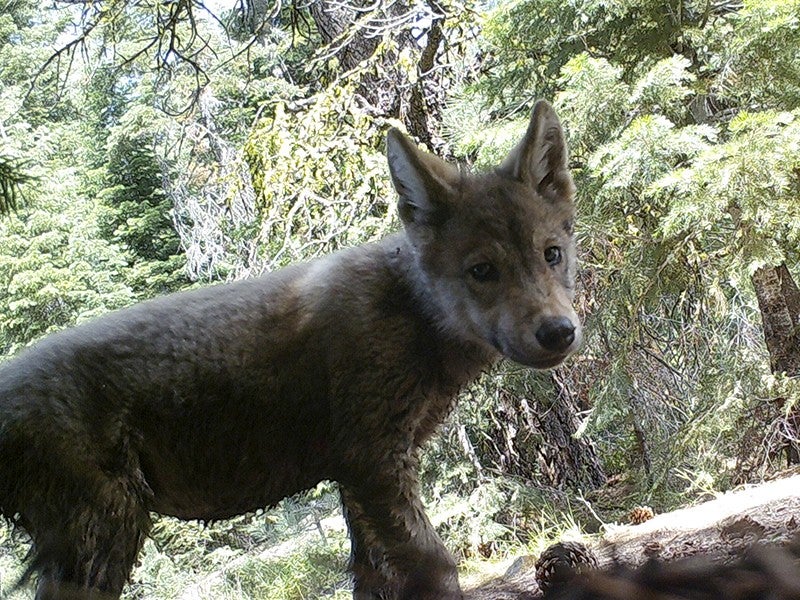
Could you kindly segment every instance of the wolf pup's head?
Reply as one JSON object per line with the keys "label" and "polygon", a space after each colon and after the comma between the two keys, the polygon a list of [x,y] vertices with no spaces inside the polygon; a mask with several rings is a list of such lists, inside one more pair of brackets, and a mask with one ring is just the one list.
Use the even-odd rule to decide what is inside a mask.
{"label": "wolf pup's head", "polygon": [[452,334],[490,348],[519,363],[541,369],[556,366],[580,345],[581,327],[573,307],[575,264],[573,182],[567,166],[567,149],[561,125],[551,105],[541,100],[535,105],[528,129],[521,141],[494,172],[480,175],[468,174],[430,154],[421,151],[406,137],[394,128],[387,136],[387,155],[392,178],[399,197],[399,213],[417,260],[417,276],[443,325]]}

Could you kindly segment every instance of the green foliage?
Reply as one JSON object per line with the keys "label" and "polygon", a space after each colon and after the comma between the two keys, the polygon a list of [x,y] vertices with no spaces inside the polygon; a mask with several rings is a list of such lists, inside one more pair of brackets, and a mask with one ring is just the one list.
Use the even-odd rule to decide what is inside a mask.
{"label": "green foliage", "polygon": [[[800,276],[800,2],[791,1],[516,0],[499,3],[481,23],[469,10],[444,22],[446,35],[483,28],[475,47],[463,51],[463,32],[441,46],[447,61],[476,57],[447,101],[441,132],[453,151],[481,169],[496,165],[521,135],[532,100],[543,95],[554,101],[568,134],[578,193],[582,264],[578,304],[587,322],[584,353],[557,374],[582,409],[577,435],[594,442],[608,474],[626,474],[634,497],[664,509],[781,466],[765,439],[800,397],[797,381],[771,377],[750,276],[756,267],[784,262]],[[391,114],[402,116],[419,79],[413,53],[385,31],[374,56],[347,74],[313,27],[309,10],[285,5],[247,47],[252,23],[223,16],[238,27],[231,38],[209,20],[178,21],[172,39],[148,4],[99,2],[117,15],[98,24],[104,44],[89,39],[82,53],[62,55],[73,70],[46,69],[30,84],[60,36],[74,33],[70,8],[56,10],[32,1],[14,0],[0,14],[0,141],[0,181],[11,182],[0,209],[14,208],[20,175],[30,176],[24,205],[0,222],[0,352],[8,355],[48,332],[188,283],[187,275],[207,279],[241,276],[376,238],[397,227],[383,149],[389,119],[363,98],[364,92],[398,93]],[[498,368],[464,393],[452,419],[423,454],[423,490],[446,542],[459,557],[502,556],[524,543],[532,550],[591,519],[570,500],[573,490],[550,479],[543,455],[554,443],[532,421],[549,413],[555,394],[550,377]],[[309,499],[291,499],[263,514],[207,525],[159,519],[127,597],[179,598],[188,590],[213,598],[343,597],[346,542],[342,528],[322,526],[337,504],[335,490],[325,484]],[[19,571],[20,546],[0,527],[2,594]],[[430,109],[447,91],[424,89]],[[627,499],[598,508],[616,515]],[[160,53],[139,52],[153,38]],[[175,47],[197,61],[192,65],[174,53]],[[114,54],[134,58],[123,65],[113,62]]]}
{"label": "green foliage", "polygon": [[278,29],[270,31],[270,39],[249,49],[248,54],[233,62],[225,69],[217,73],[214,82],[214,90],[219,103],[215,108],[216,126],[225,134],[227,138],[241,146],[245,143],[262,108],[278,99],[285,101],[292,101],[301,98],[306,91],[297,84],[294,71],[291,77],[278,75],[287,74],[289,57],[297,52],[289,35]]}
{"label": "green foliage", "polygon": [[239,592],[248,597],[272,600],[297,600],[324,595],[331,598],[346,598],[351,596],[351,592],[347,589],[347,577],[345,573],[346,558],[349,546],[346,536],[341,532],[334,538],[299,549],[295,548],[286,555],[279,555],[272,558],[250,558],[226,573],[227,580]]}
{"label": "green foliage", "polygon": [[[593,438],[610,472],[636,472],[639,494],[669,506],[680,501],[682,493],[698,493],[697,480],[723,488],[740,475],[730,470],[740,457],[743,436],[767,435],[767,422],[758,433],[742,427],[741,418],[763,399],[769,371],[750,276],[757,267],[784,262],[797,269],[800,220],[796,84],[798,8],[794,2],[747,1],[738,11],[719,3],[671,3],[646,1],[557,3],[531,0],[500,5],[487,21],[485,49],[493,61],[491,74],[464,89],[444,122],[455,149],[479,163],[503,147],[503,138],[494,133],[521,122],[497,118],[543,93],[551,95],[568,133],[578,190],[583,258],[581,305],[588,321],[584,360],[574,368],[575,394],[585,394],[592,408],[585,432]],[[491,121],[476,133],[457,128],[461,114]]]}
{"label": "green foliage", "polygon": [[687,44],[698,27],[706,23],[716,5],[703,1],[620,0],[613,2],[590,0],[563,2],[556,0],[516,0],[500,4],[488,20],[484,29],[485,45],[492,58],[493,72],[475,84],[475,89],[485,95],[486,100],[500,107],[514,107],[528,103],[537,96],[551,96],[565,86],[557,82],[564,68],[574,57],[583,53],[608,60],[618,67],[628,80],[659,61],[688,51]]}
{"label": "green foliage", "polygon": [[23,600],[27,598],[26,590],[15,589],[17,583],[24,572],[23,562],[27,552],[27,536],[9,526],[8,524],[0,520],[0,594],[11,600]]}
{"label": "green foliage", "polygon": [[486,124],[489,119],[489,111],[485,110],[476,102],[460,98],[457,103],[450,104],[443,114],[444,126],[452,139],[454,151],[460,156],[469,157],[477,169],[484,170],[497,166],[502,161],[524,133],[529,121],[526,116],[506,121],[499,121],[490,125]]}
{"label": "green foliage", "polygon": [[39,19],[33,2],[15,1],[8,4],[9,13],[0,14],[0,97],[17,102],[17,118],[33,128],[57,122],[63,122],[76,116],[75,107],[66,96],[61,96],[62,89],[58,71],[52,70],[40,73],[40,68],[51,55],[51,41],[57,37],[67,23],[62,19]]}
{"label": "green foliage", "polygon": [[248,598],[263,598],[272,599],[321,597],[332,598],[346,598],[347,578],[345,567],[349,544],[341,517],[332,518],[330,510],[337,505],[338,494],[333,495],[327,486],[320,486],[319,493],[309,496],[310,504],[299,503],[299,499],[287,499],[275,508],[256,514],[249,514],[224,522],[206,524],[163,517],[156,520],[152,536],[153,540],[145,545],[141,560],[125,598],[183,598],[187,597],[235,599]]}
{"label": "green foliage", "polygon": [[673,242],[690,238],[703,246],[710,267],[717,267],[740,287],[747,285],[749,276],[760,266],[778,264],[795,258],[800,241],[800,111],[789,112],[766,111],[757,113],[741,112],[728,125],[725,142],[707,148],[696,156],[690,166],[671,172],[653,183],[649,191],[654,198],[670,198],[670,209],[661,222],[660,231],[665,239]]}
{"label": "green foliage", "polygon": [[132,269],[132,287],[145,297],[176,290],[187,282],[181,271],[186,260],[182,256],[179,238],[172,223],[171,212],[172,205],[164,190],[163,178],[168,167],[159,163],[156,154],[156,140],[147,119],[155,116],[153,112],[140,108],[127,111],[119,126],[112,129],[107,142],[105,155],[103,187],[97,194],[100,206],[97,216],[100,236],[126,249]]}
{"label": "green foliage", "polygon": [[545,487],[532,487],[527,480],[496,474],[492,477],[479,480],[458,490],[446,493],[428,505],[432,520],[449,550],[461,561],[471,561],[490,558],[497,560],[519,553],[521,546],[546,546],[548,540],[556,536],[555,532],[563,534],[566,529],[581,530],[580,526],[576,523],[568,501],[564,497]]}
{"label": "green foliage", "polygon": [[344,85],[313,97],[305,109],[291,112],[282,102],[275,105],[273,115],[263,120],[252,133],[246,148],[261,213],[261,230],[259,235],[262,251],[271,265],[276,266],[375,238],[385,233],[395,223],[387,201],[391,195],[383,151],[384,127],[359,108],[351,88]]}
{"label": "green foliage", "polygon": [[[640,209],[641,195],[647,185],[673,168],[683,159],[702,150],[708,137],[714,133],[712,129],[697,127],[676,129],[673,123],[661,115],[646,114],[635,118],[615,140],[599,148],[591,157],[588,167],[602,178],[602,200],[617,201],[617,207],[629,214]],[[626,199],[631,202],[626,206]]]}
{"label": "green foliage", "polygon": [[715,51],[708,63],[720,73],[714,86],[720,93],[741,105],[778,109],[787,109],[800,105],[800,16],[800,3],[796,0],[746,0],[741,10],[731,15],[730,22],[720,22],[712,33],[710,43]]}
{"label": "green foliage", "polygon": [[63,183],[53,188],[48,196],[37,198],[36,207],[23,210],[0,221],[0,302],[5,308],[0,315],[0,352],[12,353],[35,338],[115,308],[125,306],[133,300],[132,291],[125,283],[122,273],[126,263],[119,248],[99,238],[96,225],[85,217],[96,208],[92,201],[76,196],[74,173],[65,168],[57,174]]}
{"label": "green foliage", "polygon": [[618,131],[624,124],[630,105],[630,90],[622,80],[622,69],[613,65],[606,59],[592,57],[587,53],[582,53],[573,57],[565,64],[559,81],[562,88],[559,93],[557,107],[570,141],[570,148],[572,155],[585,161],[587,153],[591,153]]}

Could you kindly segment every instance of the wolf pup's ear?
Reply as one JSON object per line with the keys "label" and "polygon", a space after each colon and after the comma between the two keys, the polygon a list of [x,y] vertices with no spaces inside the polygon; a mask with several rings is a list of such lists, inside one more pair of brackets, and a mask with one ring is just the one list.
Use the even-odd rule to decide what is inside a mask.
{"label": "wolf pup's ear", "polygon": [[541,100],[535,104],[529,125],[523,138],[511,152],[499,169],[502,174],[530,185],[542,196],[552,201],[571,200],[575,190],[574,184],[568,168],[568,151],[562,127],[554,110],[548,102]]}
{"label": "wolf pup's ear", "polygon": [[446,220],[449,213],[449,198],[459,178],[458,170],[437,157],[418,149],[414,143],[397,129],[393,128],[388,131],[386,144],[388,163],[393,183],[399,197],[398,209],[401,219],[405,225],[437,225]]}

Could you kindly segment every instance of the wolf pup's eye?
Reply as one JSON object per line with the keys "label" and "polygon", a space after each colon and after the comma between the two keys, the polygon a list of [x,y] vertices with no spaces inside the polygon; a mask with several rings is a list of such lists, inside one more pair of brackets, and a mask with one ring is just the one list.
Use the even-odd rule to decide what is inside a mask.
{"label": "wolf pup's eye", "polygon": [[545,249],[544,253],[544,257],[548,265],[554,266],[560,263],[562,259],[562,252],[560,247],[552,246]]}
{"label": "wolf pup's eye", "polygon": [[491,263],[483,262],[484,263],[479,263],[468,268],[467,271],[475,280],[480,282],[493,281],[499,279],[499,273],[495,267]]}

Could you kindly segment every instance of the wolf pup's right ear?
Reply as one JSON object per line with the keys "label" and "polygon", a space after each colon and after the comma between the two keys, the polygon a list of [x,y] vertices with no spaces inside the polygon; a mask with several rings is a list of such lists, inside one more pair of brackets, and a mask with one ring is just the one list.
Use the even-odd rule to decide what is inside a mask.
{"label": "wolf pup's right ear", "polygon": [[535,104],[529,125],[523,138],[511,152],[498,170],[502,174],[522,182],[532,187],[539,195],[554,202],[565,200],[570,201],[576,191],[568,166],[568,155],[567,146],[561,124],[553,108],[548,102],[541,100]]}
{"label": "wolf pup's right ear", "polygon": [[459,178],[458,169],[433,155],[419,150],[413,142],[396,128],[391,128],[388,133],[386,142],[388,163],[393,183],[399,197],[398,207],[400,217],[406,227],[413,226],[432,226],[439,225],[447,219],[450,211],[449,201]]}

